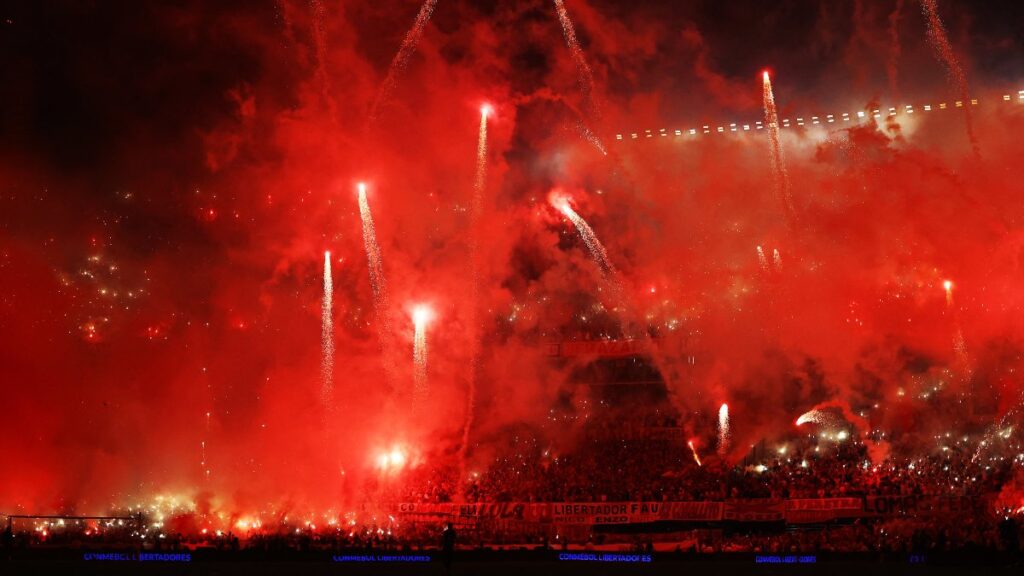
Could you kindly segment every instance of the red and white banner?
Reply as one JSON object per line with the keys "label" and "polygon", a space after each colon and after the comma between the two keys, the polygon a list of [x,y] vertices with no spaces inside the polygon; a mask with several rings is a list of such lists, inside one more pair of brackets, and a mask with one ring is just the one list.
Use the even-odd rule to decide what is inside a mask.
{"label": "red and white banner", "polygon": [[863,503],[862,498],[849,497],[845,498],[793,499],[786,501],[785,521],[789,523],[817,523],[826,522],[840,518],[857,517],[862,515]]}
{"label": "red and white banner", "polygon": [[886,516],[901,515],[923,517],[935,514],[979,513],[985,506],[981,499],[961,496],[924,497],[896,495],[883,496],[800,499],[765,499],[683,502],[585,502],[535,503],[513,502],[485,503],[401,503],[390,505],[387,509],[407,522],[445,522],[475,523],[482,521],[510,521],[543,524],[578,525],[608,525],[659,522],[717,522],[721,521],[756,522],[785,521],[789,523],[815,523],[864,516]]}
{"label": "red and white banner", "polygon": [[599,503],[553,503],[539,506],[548,506],[546,513],[542,513],[542,519],[558,524],[587,524],[592,525],[645,523],[659,520],[661,512],[666,503],[660,502],[601,502]]}

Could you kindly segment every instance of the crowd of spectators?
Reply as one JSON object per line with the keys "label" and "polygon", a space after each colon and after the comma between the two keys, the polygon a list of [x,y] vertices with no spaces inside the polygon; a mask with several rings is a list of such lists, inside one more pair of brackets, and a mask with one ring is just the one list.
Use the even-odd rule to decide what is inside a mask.
{"label": "crowd of spectators", "polygon": [[[909,456],[891,455],[873,462],[870,440],[851,431],[804,434],[755,446],[740,460],[692,447],[672,418],[661,413],[639,413],[632,420],[612,411],[594,411],[570,438],[555,443],[544,431],[520,425],[487,442],[488,454],[478,450],[464,469],[452,458],[429,458],[372,487],[366,496],[379,502],[427,504],[451,503],[624,502],[681,502],[883,496],[960,497],[973,506],[920,517],[909,515],[858,518],[809,526],[805,525],[669,527],[672,532],[636,537],[588,526],[531,526],[505,524],[462,526],[462,546],[509,545],[551,547],[636,546],[695,553],[740,551],[777,553],[903,551],[1012,548],[1018,540],[1016,524],[1024,507],[1000,509],[993,497],[1023,478],[1024,460],[1015,437],[981,438],[937,436],[933,446]],[[284,549],[412,549],[436,545],[440,523],[415,523],[393,518],[366,524],[322,527],[278,527],[239,535],[229,532],[151,534],[146,546],[158,549],[206,548],[271,550]],[[125,540],[128,527],[91,534],[29,531],[19,536],[22,543],[74,543],[96,545]]]}

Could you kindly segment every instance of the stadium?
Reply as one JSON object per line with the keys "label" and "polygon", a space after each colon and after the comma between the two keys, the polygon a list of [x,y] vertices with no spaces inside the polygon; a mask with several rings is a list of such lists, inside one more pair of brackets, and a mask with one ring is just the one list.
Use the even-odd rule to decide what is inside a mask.
{"label": "stadium", "polygon": [[0,444],[0,573],[219,573],[486,574],[753,573],[758,571],[1016,573],[1020,568],[1024,491],[1024,186],[1018,170],[1024,117],[1024,11],[1015,3],[954,0],[620,1],[600,0],[452,0],[12,3],[0,7],[0,175],[0,381],[5,415]]}

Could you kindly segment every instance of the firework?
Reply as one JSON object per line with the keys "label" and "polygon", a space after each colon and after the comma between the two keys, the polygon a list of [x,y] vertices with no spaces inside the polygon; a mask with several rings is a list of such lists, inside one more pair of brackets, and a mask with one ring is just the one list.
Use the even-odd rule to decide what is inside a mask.
{"label": "firework", "polygon": [[368,117],[368,126],[371,127],[377,120],[381,110],[387,103],[397,84],[399,75],[404,71],[410,58],[415,51],[424,29],[430,18],[437,4],[437,0],[426,0],[422,5],[412,26],[406,35],[398,51],[392,60],[385,78],[371,107]]}
{"label": "firework", "polygon": [[386,286],[383,274],[381,252],[376,237],[374,222],[366,194],[366,187],[365,183],[358,183],[358,200],[362,225],[364,244],[367,255],[371,285],[374,295],[377,310],[381,311],[386,299]]}
{"label": "firework", "polygon": [[320,0],[312,0],[311,5],[313,13],[313,24],[312,29],[317,59],[316,74],[320,85],[322,98],[327,106],[330,119],[337,122],[337,109],[333,94],[330,78],[327,68],[327,58],[328,48],[326,39],[327,35],[324,22],[325,18],[325,8]]}
{"label": "firework", "polygon": [[358,183],[358,200],[361,219],[364,244],[367,255],[370,280],[374,298],[374,305],[375,315],[378,327],[378,336],[381,344],[382,350],[386,352],[387,335],[391,329],[387,314],[388,306],[388,293],[383,270],[381,252],[376,236],[374,222],[366,194],[366,187],[364,183]]}
{"label": "firework", "polygon": [[767,258],[761,246],[757,246],[756,249],[760,266],[763,272],[768,273],[769,271],[769,266]]}
{"label": "firework", "polygon": [[970,110],[969,90],[966,76],[949,40],[944,24],[939,16],[935,0],[921,0],[922,10],[926,19],[928,39],[937,57],[945,66],[948,78],[952,84],[957,95],[963,103],[963,108],[966,132],[975,155],[980,153],[978,142],[974,132],[972,116]]}
{"label": "firework", "polygon": [[[594,81],[592,72],[577,39],[575,29],[562,0],[554,0],[556,9],[566,43],[572,55],[577,72],[578,82],[583,98],[584,113],[588,116],[591,122],[600,123],[601,112],[594,95]],[[608,154],[601,140],[584,122],[580,122],[578,126],[582,137],[592,144],[603,154]]]}
{"label": "firework", "polygon": [[414,346],[413,350],[414,372],[414,401],[417,406],[422,399],[427,397],[429,392],[427,376],[427,361],[426,326],[432,317],[432,313],[429,308],[423,305],[418,305],[413,309],[412,318],[414,325]]}
{"label": "firework", "polygon": [[405,467],[408,461],[408,457],[406,453],[402,448],[395,446],[390,450],[382,452],[376,457],[376,463],[378,468],[383,471],[398,471]]}
{"label": "firework", "polygon": [[[470,325],[469,329],[470,345],[470,357],[465,416],[459,454],[459,475],[464,478],[466,452],[468,448],[469,436],[472,427],[476,390],[476,383],[480,346],[479,341],[480,337],[477,316],[479,305],[480,279],[480,250],[479,246],[481,237],[480,222],[483,210],[483,197],[486,186],[487,164],[487,121],[492,109],[486,104],[480,108],[480,122],[477,151],[477,158],[473,192],[472,229],[470,237],[471,267]],[[463,486],[459,484],[460,492]]]}
{"label": "firework", "polygon": [[954,285],[951,280],[945,279],[943,285],[947,309],[953,320],[953,349],[957,360],[969,376],[970,373],[969,358],[965,340],[959,316],[954,305],[953,291]]}
{"label": "firework", "polygon": [[589,225],[572,207],[567,199],[556,195],[551,201],[554,207],[562,213],[576,228],[598,266],[607,277],[612,277],[615,273],[615,268],[609,259],[605,248]]}
{"label": "firework", "polygon": [[775,184],[776,196],[788,221],[792,223],[795,213],[792,201],[789,177],[781,144],[778,116],[769,74],[766,70],[763,74],[763,100],[765,115],[765,123],[769,133],[770,145],[770,156]]}
{"label": "firework", "polygon": [[729,413],[729,408],[727,403],[723,403],[720,407],[718,414],[718,451],[719,455],[723,456],[728,452],[731,438],[730,420]]}
{"label": "firework", "polygon": [[686,443],[691,451],[693,458],[697,465],[702,467],[702,462],[695,448],[694,444],[695,443],[691,440]]}
{"label": "firework", "polygon": [[478,219],[482,210],[483,193],[485,188],[487,172],[486,170],[487,142],[487,123],[488,117],[492,111],[490,105],[483,105],[480,110],[480,121],[476,161],[476,168],[473,193],[473,213],[474,219]]}
{"label": "firework", "polygon": [[889,16],[889,52],[887,62],[887,74],[889,85],[890,95],[894,100],[898,100],[898,68],[901,51],[899,32],[899,27],[900,15],[903,8],[904,0],[897,0],[893,11]]}
{"label": "firework", "polygon": [[811,423],[819,425],[826,425],[834,422],[835,418],[830,414],[821,410],[813,409],[798,417],[796,421],[796,426],[801,426],[808,423]]}
{"label": "firework", "polygon": [[322,317],[321,341],[322,347],[321,372],[322,390],[323,400],[327,402],[333,383],[333,374],[334,352],[332,308],[333,286],[331,266],[331,253],[327,250],[324,254],[323,289],[323,295],[321,311]]}
{"label": "firework", "polygon": [[780,253],[778,249],[773,249],[773,263],[776,271],[781,271],[781,258]]}

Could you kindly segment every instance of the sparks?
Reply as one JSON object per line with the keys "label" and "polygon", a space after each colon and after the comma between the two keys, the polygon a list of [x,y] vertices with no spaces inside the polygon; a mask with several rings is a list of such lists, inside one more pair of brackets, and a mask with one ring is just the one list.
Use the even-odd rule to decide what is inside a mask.
{"label": "sparks", "polygon": [[765,115],[765,123],[769,133],[770,141],[770,155],[775,185],[776,196],[782,207],[783,212],[788,222],[792,223],[795,213],[791,196],[791,188],[782,147],[776,106],[769,74],[766,70],[763,74],[763,103]]}
{"label": "sparks", "polygon": [[944,25],[939,15],[936,0],[922,0],[921,4],[927,27],[927,36],[937,58],[942,62],[946,69],[947,75],[957,95],[966,104],[962,107],[964,115],[965,129],[974,154],[979,156],[980,152],[978,141],[974,131],[972,115],[969,104],[970,98],[967,77],[950,42]]}
{"label": "sparks", "polygon": [[764,273],[769,273],[769,266],[767,258],[764,251],[759,244],[756,249],[759,264],[761,268]]}
{"label": "sparks", "polygon": [[480,304],[480,253],[480,245],[483,234],[481,227],[481,220],[483,213],[483,199],[486,187],[487,173],[487,120],[492,110],[490,104],[483,104],[480,109],[481,113],[476,160],[476,166],[473,191],[472,228],[470,235],[470,259],[471,271],[469,327],[468,334],[470,341],[470,358],[462,439],[459,450],[459,469],[460,477],[465,476],[466,452],[468,448],[470,431],[472,427],[476,393],[477,368],[480,354],[480,328],[478,320],[478,312]]}
{"label": "sparks", "polygon": [[367,255],[369,275],[374,298],[374,313],[376,324],[378,340],[382,353],[387,377],[393,381],[395,369],[391,358],[389,345],[390,323],[388,315],[389,305],[389,300],[387,288],[383,271],[381,251],[376,236],[374,222],[368,201],[365,183],[360,182],[357,186],[358,192],[358,202],[362,224],[362,232],[365,250]]}
{"label": "sparks", "polygon": [[333,321],[332,317],[333,303],[333,285],[331,265],[331,255],[330,251],[325,251],[324,256],[323,287],[321,341],[322,346],[321,373],[322,387],[321,391],[323,400],[327,403],[333,384],[334,345],[333,334]]}
{"label": "sparks", "polygon": [[432,310],[424,305],[420,305],[413,307],[412,318],[414,325],[414,347],[413,351],[414,371],[414,407],[418,407],[419,403],[428,396],[429,392],[427,376],[427,360],[426,327],[433,316]]}
{"label": "sparks", "polygon": [[551,199],[552,205],[564,215],[576,228],[598,266],[608,276],[614,276],[615,268],[609,259],[605,248],[589,225],[572,207],[567,198],[555,194]]}
{"label": "sparks", "polygon": [[819,410],[812,410],[800,415],[796,421],[796,426],[801,426],[806,423],[823,424],[826,418],[824,413]]}
{"label": "sparks", "polygon": [[[564,5],[563,0],[554,0],[556,9],[566,43],[572,55],[577,71],[577,81],[582,94],[584,111],[592,123],[600,123],[601,113],[594,94],[594,83],[593,74],[587,62],[583,51],[576,36],[575,28]],[[596,147],[603,154],[607,155],[606,149],[602,141],[585,122],[581,121],[578,126],[581,136]]]}
{"label": "sparks", "polygon": [[399,76],[405,69],[411,56],[415,51],[424,29],[429,21],[436,6],[438,0],[426,0],[422,5],[412,26],[407,33],[398,51],[391,62],[386,76],[373,103],[368,115],[369,127],[373,125],[379,117],[381,111],[387,103],[398,83]]}
{"label": "sparks", "polygon": [[695,443],[691,440],[686,443],[691,451],[694,460],[700,468],[702,466],[702,462],[695,448],[694,444]]}
{"label": "sparks", "polygon": [[723,403],[720,407],[718,414],[718,453],[722,456],[726,455],[729,449],[731,437],[729,407],[727,403]]}
{"label": "sparks", "polygon": [[383,472],[397,472],[403,469],[408,464],[408,454],[406,450],[399,446],[393,446],[390,450],[386,450],[378,454],[376,458],[376,466]]}

